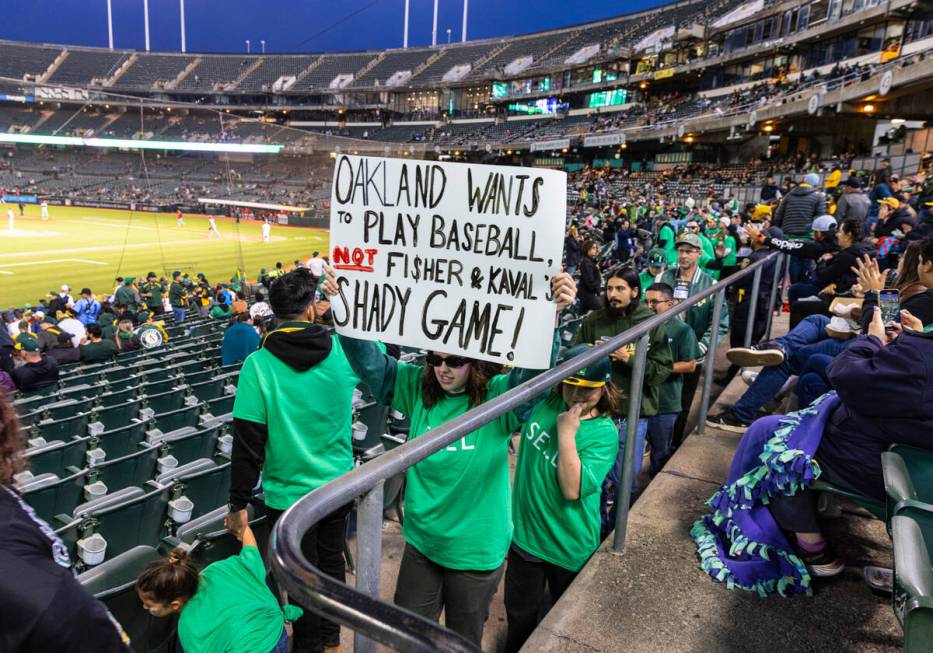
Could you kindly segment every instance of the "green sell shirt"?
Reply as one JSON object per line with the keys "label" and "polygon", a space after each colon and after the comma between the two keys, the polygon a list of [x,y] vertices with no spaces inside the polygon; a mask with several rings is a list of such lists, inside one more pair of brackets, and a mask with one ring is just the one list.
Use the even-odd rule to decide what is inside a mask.
{"label": "green sell shirt", "polygon": [[353,468],[351,423],[353,411],[334,408],[351,405],[353,392],[360,380],[347,361],[337,336],[332,336],[332,350],[325,359],[307,371],[299,372],[263,348],[249,355],[241,368],[233,413],[233,417],[267,425],[269,434],[262,474],[262,482],[267,506],[285,511],[301,497]]}
{"label": "green sell shirt", "polygon": [[[449,569],[483,571],[495,570],[504,562],[512,537],[508,452],[510,436],[519,426],[519,421],[511,412],[496,419],[411,467],[407,473],[403,535],[407,542],[430,560]],[[468,394],[448,395],[429,409],[422,403],[422,366],[398,363],[391,407],[410,417],[410,440],[465,413],[470,408]],[[508,390],[509,376],[503,373],[489,380],[486,401]]]}
{"label": "green sell shirt", "polygon": [[574,572],[579,571],[599,546],[601,525],[600,506],[601,487],[617,456],[619,435],[616,426],[609,417],[599,417],[581,421],[576,438],[576,448],[581,461],[581,477],[580,498],[572,501],[565,499],[558,480],[557,469],[558,447],[557,416],[568,409],[558,393],[551,393],[535,407],[523,430],[514,479],[513,498],[514,543],[523,550],[543,560]]}
{"label": "green sell shirt", "polygon": [[[664,325],[672,355],[672,363],[683,362],[699,359],[701,355],[695,334],[688,324],[677,318],[672,318]],[[673,414],[682,412],[681,399],[683,383],[683,375],[673,373],[660,385],[659,394],[658,414]]]}
{"label": "green sell shirt", "polygon": [[246,545],[239,554],[211,564],[201,572],[197,592],[181,611],[178,624],[179,638],[185,653],[262,653],[271,652],[282,636],[286,615],[291,621],[300,615],[301,609],[294,606],[285,606],[284,612],[265,582],[266,572],[259,549]]}

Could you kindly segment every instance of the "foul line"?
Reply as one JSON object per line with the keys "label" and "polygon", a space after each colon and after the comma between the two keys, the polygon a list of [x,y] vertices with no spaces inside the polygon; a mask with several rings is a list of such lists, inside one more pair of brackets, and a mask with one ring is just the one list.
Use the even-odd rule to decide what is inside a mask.
{"label": "foul line", "polygon": [[[109,265],[109,263],[85,259],[75,258],[67,258],[63,259],[57,259],[3,264],[4,268],[20,267],[25,266],[33,266],[47,264],[67,262],[94,265]],[[16,273],[4,270],[0,270],[0,274],[13,275]]]}

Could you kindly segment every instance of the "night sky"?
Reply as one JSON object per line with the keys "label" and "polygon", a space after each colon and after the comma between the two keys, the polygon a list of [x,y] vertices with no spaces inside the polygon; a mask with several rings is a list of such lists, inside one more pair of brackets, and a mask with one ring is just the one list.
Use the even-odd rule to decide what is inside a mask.
{"label": "night sky", "polygon": [[[246,39],[250,39],[254,53],[260,50],[260,39],[266,39],[266,52],[310,52],[393,48],[402,46],[404,0],[185,0],[187,51],[192,52],[244,52]],[[626,3],[589,0],[469,0],[468,39],[476,39],[539,31],[629,13],[661,4],[664,0],[635,0]],[[36,42],[107,47],[106,0],[3,0],[0,38]],[[151,50],[180,51],[179,0],[149,0]],[[115,47],[144,50],[143,0],[112,0]],[[433,0],[411,0],[409,46],[430,45],[433,8]],[[463,1],[439,0],[438,43],[447,43],[446,28],[452,29],[452,40],[460,41]]]}

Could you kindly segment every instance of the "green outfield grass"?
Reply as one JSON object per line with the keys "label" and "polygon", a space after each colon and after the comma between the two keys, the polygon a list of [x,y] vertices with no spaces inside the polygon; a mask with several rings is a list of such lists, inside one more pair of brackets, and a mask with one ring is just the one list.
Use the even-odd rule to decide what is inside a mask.
{"label": "green outfield grass", "polygon": [[168,277],[174,269],[188,272],[192,277],[202,271],[212,283],[227,282],[242,263],[249,280],[255,280],[261,267],[272,268],[278,260],[287,266],[297,259],[306,261],[314,250],[327,252],[328,230],[273,225],[269,244],[261,241],[261,224],[247,220],[237,225],[233,219],[216,218],[222,239],[207,238],[207,216],[185,215],[184,226],[177,226],[175,214],[151,214],[117,210],[50,206],[50,220],[41,221],[39,207],[27,205],[25,217],[21,217],[15,205],[15,232],[8,231],[7,205],[0,205],[0,305],[4,308],[36,302],[50,290],[67,282],[76,296],[84,286],[99,294],[113,292],[115,276],[144,277],[149,272]]}

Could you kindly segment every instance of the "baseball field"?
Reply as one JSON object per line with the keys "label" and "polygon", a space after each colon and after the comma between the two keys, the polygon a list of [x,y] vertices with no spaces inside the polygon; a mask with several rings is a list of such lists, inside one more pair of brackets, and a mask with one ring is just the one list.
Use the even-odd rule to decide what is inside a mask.
{"label": "baseball field", "polygon": [[[315,249],[326,253],[328,242],[327,230],[272,225],[270,242],[263,242],[260,222],[215,218],[220,236],[208,237],[208,217],[203,215],[184,215],[184,225],[178,226],[175,214],[164,213],[156,214],[107,209],[49,206],[49,220],[40,219],[40,206],[27,205],[22,218],[16,205],[4,204],[0,206],[0,307],[34,305],[52,289],[68,284],[76,297],[83,287],[88,287],[96,294],[111,293],[114,288],[114,277],[121,276],[145,277],[149,271],[168,278],[175,269],[193,276],[202,271],[212,283],[229,281],[238,267],[242,268],[250,280],[255,280],[261,268],[273,268],[278,260],[288,267],[297,259],[306,261]],[[14,230],[9,229],[7,211],[12,207],[14,211]]]}

